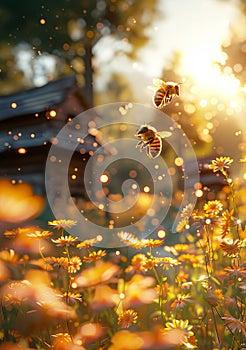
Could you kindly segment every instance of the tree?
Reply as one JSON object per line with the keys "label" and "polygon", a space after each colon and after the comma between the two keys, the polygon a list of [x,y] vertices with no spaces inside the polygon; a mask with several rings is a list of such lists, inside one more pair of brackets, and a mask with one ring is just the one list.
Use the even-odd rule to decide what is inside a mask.
{"label": "tree", "polygon": [[[246,11],[246,0],[240,0],[238,5],[242,15],[238,18],[238,22],[232,26],[231,31],[231,36],[230,40],[226,45],[222,45],[222,49],[225,54],[226,59],[225,60],[225,64],[219,64],[222,71],[230,71],[241,81],[242,85],[246,83],[246,69],[245,65],[246,51],[246,42],[245,33],[246,25],[245,27]],[[222,0],[225,1],[232,1],[230,0]]]}
{"label": "tree", "polygon": [[[26,1],[20,2],[16,0],[2,0],[0,7],[0,20],[2,24],[0,42],[2,47],[1,66],[6,68],[1,71],[4,87],[4,93],[8,93],[13,90],[20,89],[20,86],[11,84],[13,76],[20,78],[20,74],[15,67],[15,58],[13,50],[19,44],[24,41],[30,45],[34,60],[46,53],[52,54],[57,60],[56,76],[63,75],[74,70],[81,85],[85,84],[87,88],[87,94],[90,94],[92,83],[92,53],[94,45],[105,36],[114,36],[123,43],[129,43],[130,47],[129,55],[133,57],[136,53],[138,48],[146,44],[148,38],[145,29],[157,16],[157,0],[150,1],[146,0],[55,0],[36,0],[32,2]],[[23,79],[22,84],[27,86],[27,82]]]}

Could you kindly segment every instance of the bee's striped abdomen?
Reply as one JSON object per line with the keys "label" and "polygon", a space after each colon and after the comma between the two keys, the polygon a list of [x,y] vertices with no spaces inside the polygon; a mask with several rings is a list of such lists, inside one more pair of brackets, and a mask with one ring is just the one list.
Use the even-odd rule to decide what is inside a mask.
{"label": "bee's striped abdomen", "polygon": [[148,143],[147,154],[150,158],[155,158],[159,156],[161,152],[162,148],[162,141],[160,137],[158,136],[156,136],[154,140],[149,144]]}
{"label": "bee's striped abdomen", "polygon": [[154,104],[156,108],[161,108],[163,107],[166,94],[165,90],[163,88],[159,88],[155,93],[153,96],[153,104]]}

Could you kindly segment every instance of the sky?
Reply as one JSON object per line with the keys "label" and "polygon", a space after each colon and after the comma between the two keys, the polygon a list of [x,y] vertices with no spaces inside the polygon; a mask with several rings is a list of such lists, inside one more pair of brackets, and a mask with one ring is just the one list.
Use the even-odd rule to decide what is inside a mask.
{"label": "sky", "polygon": [[[105,79],[109,77],[111,71],[116,71],[127,75],[129,79],[133,84],[137,81],[139,85],[151,82],[153,77],[159,77],[163,69],[168,63],[175,51],[181,52],[182,56],[181,71],[181,75],[189,75],[194,78],[207,89],[210,85],[216,85],[217,90],[225,88],[225,92],[232,88],[226,85],[232,83],[232,87],[238,88],[237,82],[223,79],[211,68],[212,60],[218,60],[223,62],[224,58],[221,52],[221,43],[226,43],[230,37],[230,29],[234,27],[238,20],[240,14],[237,6],[235,6],[236,0],[227,1],[217,0],[160,0],[159,5],[159,11],[160,19],[150,25],[147,31],[150,39],[146,46],[140,50],[138,59],[134,62],[130,62],[124,57],[114,56],[114,52],[112,51],[113,43],[101,40],[96,50],[98,53],[97,64],[102,68],[103,73],[98,80],[97,85],[99,90],[104,88]],[[142,98],[135,87],[137,97]],[[115,46],[120,44],[115,43]]]}
{"label": "sky", "polygon": [[[230,121],[223,121],[219,129],[221,135],[216,137],[217,144],[223,145],[225,153],[230,154],[233,146],[238,153],[238,148],[232,144],[232,138],[228,144],[226,132],[232,136],[234,128],[245,128],[245,120],[241,103],[246,95],[242,96],[240,82],[232,72],[226,73],[214,65],[214,60],[225,64],[225,56],[222,52],[221,45],[230,42],[231,31],[241,31],[244,36],[246,23],[240,22],[240,12],[238,6],[238,0],[160,0],[160,20],[150,24],[148,31],[150,39],[146,46],[139,53],[139,58],[132,62],[123,57],[114,56],[112,51],[113,43],[100,42],[99,58],[101,59],[101,66],[105,79],[108,79],[112,70],[123,74],[127,77],[134,94],[135,102],[142,103],[151,103],[153,93],[148,87],[152,82],[153,77],[165,80],[165,68],[175,51],[179,51],[182,55],[182,62],[178,74],[184,78],[181,90],[182,94],[190,93],[190,87],[184,83],[186,78],[192,77],[196,91],[196,96],[200,101],[201,107],[217,102],[218,106],[212,105],[211,108],[223,108],[225,118]],[[99,88],[103,89],[104,80],[102,74],[98,80]],[[234,125],[231,129],[230,119],[233,120]],[[235,142],[239,142],[234,136]]]}
{"label": "sky", "polygon": [[[163,19],[151,26],[149,32],[151,36],[151,43],[143,49],[143,64],[148,67],[149,74],[156,74],[160,68],[171,56],[173,51],[181,51],[184,58],[184,69],[189,70],[200,69],[200,64],[206,60],[209,56],[216,56],[220,51],[220,44],[228,38],[230,28],[240,15],[233,1],[201,0],[160,0],[160,10],[163,14]],[[156,62],[150,67],[148,62]]]}
{"label": "sky", "polygon": [[[139,103],[144,102],[148,93],[146,89],[144,92],[142,87],[151,85],[154,77],[165,79],[162,73],[175,51],[181,52],[182,60],[178,74],[182,76],[190,76],[194,79],[196,84],[206,91],[212,88],[216,91],[228,96],[238,89],[238,81],[231,76],[226,77],[212,67],[212,60],[224,61],[224,57],[221,51],[221,44],[227,42],[230,37],[230,31],[238,22],[240,15],[237,4],[239,0],[159,0],[159,19],[148,26],[147,33],[150,39],[146,45],[137,52],[137,57],[135,61],[129,60],[126,55],[120,55],[116,53],[120,48],[127,52],[131,45],[108,36],[100,40],[94,48],[95,57],[94,62],[100,73],[95,77],[94,86],[98,91],[105,90],[105,84],[110,81],[111,72],[115,72],[125,75],[134,92],[134,96]],[[46,83],[46,77],[43,73],[42,67],[37,56],[36,65],[31,68],[31,78],[35,80],[35,85],[40,86]],[[19,45],[21,60],[24,72],[28,79],[28,72],[25,67],[28,66],[27,61],[32,61],[33,52],[29,51],[29,56],[24,61],[24,53],[27,57],[26,48]],[[51,55],[42,55],[43,64],[55,69],[55,62]]]}

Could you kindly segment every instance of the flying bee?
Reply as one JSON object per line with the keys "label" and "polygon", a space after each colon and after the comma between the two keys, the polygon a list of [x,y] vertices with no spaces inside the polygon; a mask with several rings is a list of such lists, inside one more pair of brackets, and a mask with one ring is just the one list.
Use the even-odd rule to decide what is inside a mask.
{"label": "flying bee", "polygon": [[154,90],[154,95],[153,93],[152,101],[155,107],[159,109],[163,108],[165,106],[170,103],[173,98],[180,95],[180,87],[181,83],[168,82],[164,82],[163,80],[156,78],[153,81],[154,86],[149,86],[150,89]]}
{"label": "flying bee", "polygon": [[155,128],[149,125],[145,124],[141,126],[140,126],[139,130],[138,130],[136,135],[135,135],[140,141],[138,142],[136,147],[140,149],[140,153],[144,148],[146,149],[146,153],[149,158],[153,159],[159,156],[161,152],[162,148],[162,138],[164,138],[168,137],[172,135],[172,133],[168,131],[162,131],[158,132]]}

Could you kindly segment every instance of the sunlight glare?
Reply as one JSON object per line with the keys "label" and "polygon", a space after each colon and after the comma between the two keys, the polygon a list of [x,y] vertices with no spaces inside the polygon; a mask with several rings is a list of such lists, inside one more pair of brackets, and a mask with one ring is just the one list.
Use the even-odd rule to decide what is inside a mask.
{"label": "sunlight glare", "polygon": [[[227,98],[231,98],[237,95],[239,91],[240,85],[240,81],[236,78],[234,74],[228,72],[228,74],[223,73],[215,63],[215,59],[218,62],[220,56],[218,52],[209,50],[209,52],[203,48],[198,49],[198,46],[195,50],[191,50],[183,56],[182,71],[189,75],[200,88],[202,92],[203,91],[209,92],[212,94],[220,95],[222,97]],[[224,56],[220,61],[221,64],[224,64]],[[203,106],[206,104],[202,102]]]}

